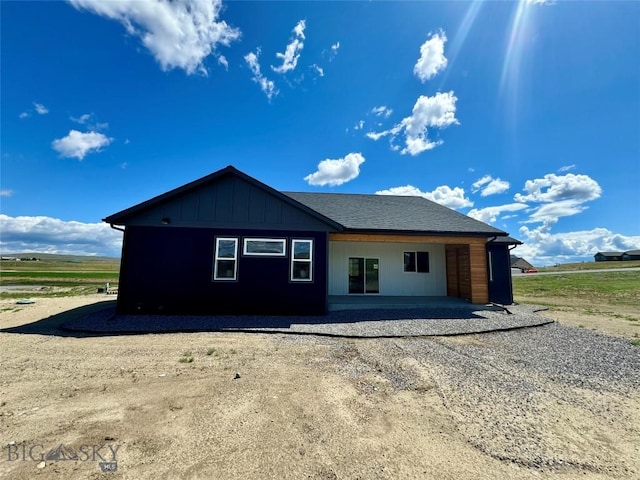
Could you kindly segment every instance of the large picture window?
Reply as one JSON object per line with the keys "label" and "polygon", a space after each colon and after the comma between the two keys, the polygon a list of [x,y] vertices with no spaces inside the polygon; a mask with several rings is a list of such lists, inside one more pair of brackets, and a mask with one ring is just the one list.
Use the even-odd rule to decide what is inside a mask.
{"label": "large picture window", "polygon": [[404,272],[429,273],[429,252],[417,251],[419,252],[404,252]]}
{"label": "large picture window", "polygon": [[214,264],[214,280],[221,280],[232,281],[237,279],[237,262],[238,240],[237,238],[223,238],[221,237],[216,239],[215,257]]}
{"label": "large picture window", "polygon": [[245,238],[243,242],[243,254],[249,256],[253,255],[258,256],[286,256],[286,239],[252,238]]}
{"label": "large picture window", "polygon": [[292,240],[291,269],[291,281],[312,281],[313,240],[296,240]]}

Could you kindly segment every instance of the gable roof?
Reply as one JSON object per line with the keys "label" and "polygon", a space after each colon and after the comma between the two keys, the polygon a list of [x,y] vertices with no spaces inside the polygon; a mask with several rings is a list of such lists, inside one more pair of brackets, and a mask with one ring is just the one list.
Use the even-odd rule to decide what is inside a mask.
{"label": "gable roof", "polygon": [[521,243],[507,236],[506,232],[431,201],[421,197],[359,194],[284,192],[278,191],[238,170],[231,165],[211,174],[104,218],[105,222],[118,225],[126,225],[138,216],[155,208],[176,201],[184,196],[208,187],[228,177],[238,178],[290,205],[290,206],[311,216],[334,231],[350,230],[365,233],[401,233],[410,234],[497,237],[505,242],[514,244]]}
{"label": "gable roof", "polygon": [[505,232],[446,207],[421,197],[411,196],[323,193],[283,192],[287,196],[342,225],[345,229],[363,232],[373,232],[437,234],[488,236],[507,236]]}
{"label": "gable roof", "polygon": [[111,224],[124,225],[132,218],[141,213],[149,210],[159,205],[170,202],[184,195],[205,187],[214,183],[226,177],[231,176],[236,177],[273,196],[297,209],[302,211],[327,225],[333,230],[342,230],[341,225],[306,206],[285,195],[269,186],[251,177],[231,166],[228,166],[211,174],[174,189],[104,218],[103,221]]}
{"label": "gable roof", "polygon": [[521,245],[524,243],[510,236],[502,236],[497,238],[493,240],[492,239],[492,243],[498,243],[510,245]]}

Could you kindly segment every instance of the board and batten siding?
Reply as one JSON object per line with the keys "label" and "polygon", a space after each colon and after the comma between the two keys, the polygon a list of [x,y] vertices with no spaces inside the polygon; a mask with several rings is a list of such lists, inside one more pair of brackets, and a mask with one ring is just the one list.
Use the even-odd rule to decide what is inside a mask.
{"label": "board and batten siding", "polygon": [[[418,243],[412,243],[329,241],[329,295],[348,295],[348,261],[349,257],[372,258],[379,258],[379,295],[385,296],[443,296],[447,294],[446,287],[445,248],[442,244]],[[422,251],[429,252],[429,273],[404,272],[403,254],[410,251]]]}
{"label": "board and batten siding", "polygon": [[327,224],[278,197],[240,178],[227,176],[193,190],[154,205],[125,217],[120,224],[131,226],[163,226],[163,221],[173,227],[202,228],[235,228],[252,229],[326,231],[331,229]]}

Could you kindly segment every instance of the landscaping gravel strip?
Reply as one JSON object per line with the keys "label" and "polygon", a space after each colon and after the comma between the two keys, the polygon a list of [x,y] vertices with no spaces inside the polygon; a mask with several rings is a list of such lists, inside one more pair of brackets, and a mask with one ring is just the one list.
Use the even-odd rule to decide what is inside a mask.
{"label": "landscaping gravel strip", "polygon": [[143,333],[209,331],[246,331],[250,332],[308,334],[342,337],[367,338],[456,335],[507,330],[544,325],[554,321],[535,314],[534,309],[528,308],[510,307],[510,313],[499,307],[470,306],[461,308],[379,309],[333,311],[325,316],[196,316],[161,315],[115,315],[115,311],[111,308],[66,323],[61,327],[65,330],[99,333]]}

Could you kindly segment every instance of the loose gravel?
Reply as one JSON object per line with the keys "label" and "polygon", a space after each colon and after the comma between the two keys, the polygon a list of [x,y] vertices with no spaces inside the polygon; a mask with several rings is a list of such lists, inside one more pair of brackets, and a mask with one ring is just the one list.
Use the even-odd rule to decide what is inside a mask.
{"label": "loose gravel", "polygon": [[456,335],[506,330],[543,325],[554,321],[535,314],[531,307],[510,307],[510,311],[497,307],[485,306],[453,307],[410,309],[379,309],[334,311],[325,316],[224,316],[116,315],[112,308],[65,323],[62,328],[66,330],[100,333],[147,333],[205,331],[226,331],[271,332],[361,338]]}
{"label": "loose gravel", "polygon": [[[632,407],[640,395],[640,349],[623,339],[560,324],[551,324],[538,328],[456,337],[361,340],[323,339],[332,348],[331,363],[338,359],[337,372],[360,383],[362,391],[375,395],[382,379],[395,389],[421,392],[434,390],[438,393],[466,440],[481,452],[499,460],[542,471],[577,471],[617,478],[640,478],[638,447],[640,443],[640,413]],[[626,454],[613,447],[612,431],[630,447]],[[320,340],[307,337],[283,338],[287,342],[316,342]],[[593,432],[597,432],[598,443],[593,444]],[[591,442],[582,438],[588,432]]]}

